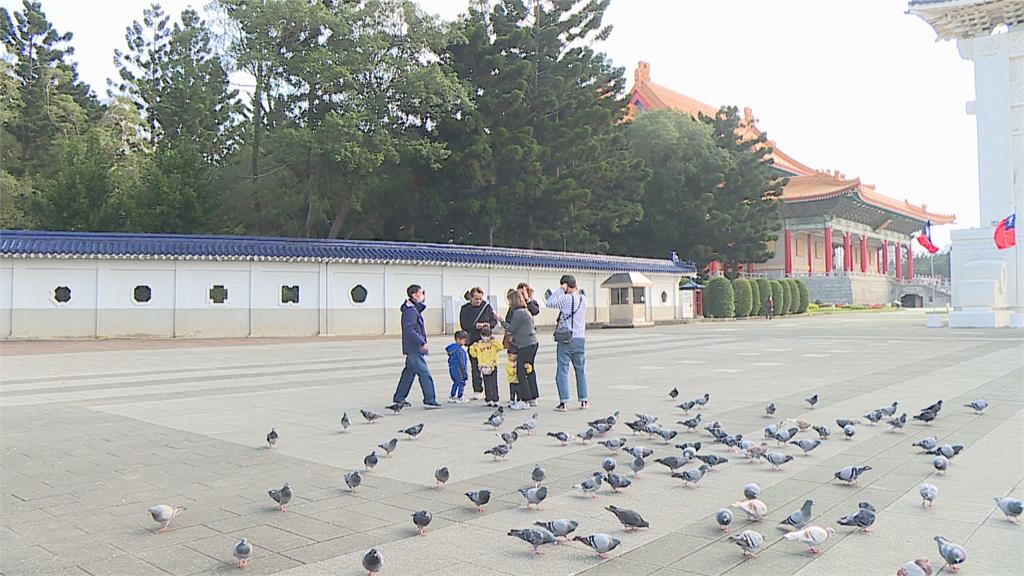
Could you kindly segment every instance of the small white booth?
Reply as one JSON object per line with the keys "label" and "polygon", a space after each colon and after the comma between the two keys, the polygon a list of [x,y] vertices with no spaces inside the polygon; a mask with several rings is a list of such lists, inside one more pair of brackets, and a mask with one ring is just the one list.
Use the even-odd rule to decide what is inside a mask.
{"label": "small white booth", "polygon": [[653,326],[650,310],[648,290],[654,283],[644,275],[638,272],[624,272],[611,275],[601,284],[602,288],[610,288],[609,321],[609,327],[630,327]]}

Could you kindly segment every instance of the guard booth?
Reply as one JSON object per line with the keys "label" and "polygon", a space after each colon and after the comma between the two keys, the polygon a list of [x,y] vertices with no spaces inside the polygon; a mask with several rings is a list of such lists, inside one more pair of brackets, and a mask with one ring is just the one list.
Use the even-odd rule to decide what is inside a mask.
{"label": "guard booth", "polygon": [[649,288],[653,285],[652,281],[642,274],[637,272],[614,273],[600,285],[610,290],[609,327],[630,327],[653,326],[650,307],[648,303],[649,293]]}
{"label": "guard booth", "polygon": [[704,286],[696,282],[690,278],[686,283],[681,285],[679,289],[683,292],[680,302],[679,318],[683,319],[703,318],[703,310],[702,291]]}

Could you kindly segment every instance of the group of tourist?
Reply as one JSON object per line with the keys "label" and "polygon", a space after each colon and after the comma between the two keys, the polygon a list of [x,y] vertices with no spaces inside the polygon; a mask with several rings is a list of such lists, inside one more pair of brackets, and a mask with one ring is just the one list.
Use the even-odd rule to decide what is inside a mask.
{"label": "group of tourist", "polygon": [[[507,295],[508,309],[503,319],[499,318],[481,287],[473,287],[468,294],[468,300],[460,310],[460,329],[454,335],[454,341],[447,346],[449,373],[452,383],[448,402],[459,403],[477,400],[489,407],[501,406],[498,381],[501,352],[505,351],[505,371],[509,387],[508,408],[518,410],[539,406],[540,391],[535,366],[540,344],[534,320],[541,310],[531,286],[524,281]],[[590,407],[585,367],[585,333],[587,298],[580,290],[575,277],[567,274],[561,277],[559,288],[548,292],[544,305],[558,311],[554,335],[557,365],[555,378],[559,399],[556,411],[565,412],[570,401],[569,370],[571,364],[575,374],[577,399],[582,410]],[[425,294],[421,286],[413,284],[407,288],[407,300],[401,305],[402,347],[406,362],[393,397],[394,403],[409,406],[407,399],[414,379],[419,378],[425,408],[439,408],[433,380],[425,358],[429,351],[423,315]],[[468,382],[472,384],[472,394],[467,398],[464,391]],[[495,332],[499,324],[505,332],[500,340]]]}

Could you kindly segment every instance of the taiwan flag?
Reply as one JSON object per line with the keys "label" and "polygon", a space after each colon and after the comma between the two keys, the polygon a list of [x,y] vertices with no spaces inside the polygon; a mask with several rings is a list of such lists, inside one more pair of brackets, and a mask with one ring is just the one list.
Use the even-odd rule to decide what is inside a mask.
{"label": "taiwan flag", "polygon": [[1015,221],[1015,213],[1001,220],[994,231],[994,240],[997,247],[1000,250],[1015,246],[1016,242]]}
{"label": "taiwan flag", "polygon": [[933,254],[939,251],[939,248],[932,243],[930,235],[931,222],[929,219],[916,239],[928,252]]}

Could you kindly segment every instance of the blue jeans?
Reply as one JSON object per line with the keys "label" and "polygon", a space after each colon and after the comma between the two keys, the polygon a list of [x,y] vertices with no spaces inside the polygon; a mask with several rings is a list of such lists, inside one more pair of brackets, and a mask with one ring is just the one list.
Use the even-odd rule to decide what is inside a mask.
{"label": "blue jeans", "polygon": [[569,366],[571,362],[575,372],[578,401],[589,401],[587,380],[585,370],[585,338],[573,338],[569,344],[558,343],[556,349],[556,360],[557,364],[556,375],[556,381],[560,402],[564,403],[569,400]]}
{"label": "blue jeans", "polygon": [[414,377],[418,377],[424,400],[424,404],[431,404],[436,403],[434,382],[427,366],[425,355],[416,353],[411,353],[406,355],[405,365],[399,380],[397,388],[393,397],[393,402],[399,403],[404,401],[410,392]]}

